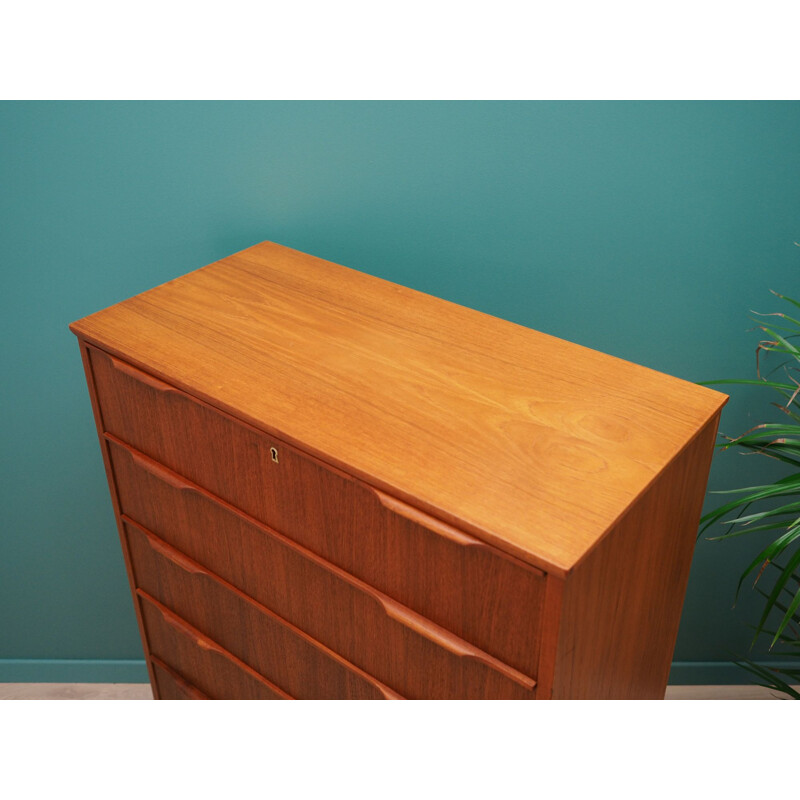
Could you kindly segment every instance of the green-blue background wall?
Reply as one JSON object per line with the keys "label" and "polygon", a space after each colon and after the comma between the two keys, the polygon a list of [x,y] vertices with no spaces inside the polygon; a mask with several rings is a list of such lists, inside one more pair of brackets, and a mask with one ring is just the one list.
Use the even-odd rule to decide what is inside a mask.
{"label": "green-blue background wall", "polygon": [[[275,241],[693,381],[753,374],[755,341],[747,311],[775,308],[769,289],[800,294],[800,104],[759,102],[291,103],[0,103],[0,322],[2,329],[2,439],[0,487],[0,680],[147,680],[78,351],[67,323],[263,239]],[[743,538],[732,544],[701,541],[697,548],[673,668],[676,682],[747,682],[725,662],[748,647],[754,604],[746,600],[731,610],[737,574],[760,544]],[[766,405],[762,393],[737,389],[723,415],[722,431],[739,431],[758,420]],[[710,488],[724,488],[751,478],[758,465],[732,456],[715,460]]]}

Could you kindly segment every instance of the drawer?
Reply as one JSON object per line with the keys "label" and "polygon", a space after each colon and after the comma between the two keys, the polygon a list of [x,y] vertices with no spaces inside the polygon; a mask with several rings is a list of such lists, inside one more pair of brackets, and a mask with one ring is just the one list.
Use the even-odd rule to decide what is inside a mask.
{"label": "drawer", "polygon": [[408,607],[529,676],[537,676],[545,577],[540,571],[502,553],[480,541],[346,475],[93,347],[89,349],[104,430],[126,443]]}
{"label": "drawer", "polygon": [[122,513],[173,547],[370,674],[409,697],[423,697],[430,688],[428,677],[404,665],[417,663],[430,664],[431,670],[446,666],[446,657],[437,652],[441,647],[458,657],[489,665],[530,690],[535,685],[531,679],[477,649],[300,546],[211,497],[207,493],[144,456],[110,441],[109,450],[114,470]]}
{"label": "drawer", "polygon": [[242,699],[255,700],[290,699],[288,694],[262,677],[252,669],[173,613],[153,598],[139,591],[137,593],[151,656],[162,663],[173,665],[174,671],[179,671],[185,682],[189,682],[210,699]]}
{"label": "drawer", "polygon": [[159,700],[207,700],[208,698],[205,694],[193,686],[174,670],[159,659],[151,656],[151,662]]}
{"label": "drawer", "polygon": [[298,699],[395,699],[397,694],[265,608],[257,604],[174,549],[130,523],[125,523],[125,531],[136,585],[270,681]]}

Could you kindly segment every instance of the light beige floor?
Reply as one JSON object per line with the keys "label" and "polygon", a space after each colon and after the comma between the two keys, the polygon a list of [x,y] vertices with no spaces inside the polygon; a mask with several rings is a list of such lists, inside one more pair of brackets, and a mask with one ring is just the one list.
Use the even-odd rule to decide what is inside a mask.
{"label": "light beige floor", "polygon": [[149,684],[54,683],[0,683],[0,700],[11,699],[51,699],[84,700],[108,699],[121,700],[150,700],[154,698]]}
{"label": "light beige floor", "polygon": [[[149,684],[80,684],[46,683],[37,684],[27,683],[0,683],[0,700],[17,699],[118,700],[138,700],[153,699]],[[668,700],[731,699],[751,700],[756,699],[781,699],[775,692],[755,686],[668,686],[666,696]]]}
{"label": "light beige floor", "polygon": [[668,686],[665,699],[672,700],[696,700],[700,699],[719,700],[752,700],[775,699],[786,699],[784,695],[762,687],[750,685],[743,685],[721,686],[688,685],[686,686]]}

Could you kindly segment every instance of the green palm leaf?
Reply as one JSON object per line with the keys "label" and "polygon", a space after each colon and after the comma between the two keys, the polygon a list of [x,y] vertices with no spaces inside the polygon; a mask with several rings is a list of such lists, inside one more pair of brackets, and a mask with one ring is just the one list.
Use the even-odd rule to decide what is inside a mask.
{"label": "green palm leaf", "polygon": [[[756,347],[756,379],[705,381],[702,385],[710,386],[723,384],[762,386],[778,394],[783,401],[769,403],[783,415],[781,422],[765,421],[735,437],[726,437],[716,447],[721,451],[737,450],[744,455],[767,457],[784,465],[790,473],[768,484],[731,489],[713,493],[734,496],[700,518],[699,536],[716,524],[727,526],[723,534],[709,538],[716,541],[748,534],[759,536],[772,532],[773,540],[762,544],[760,551],[742,571],[734,593],[734,602],[738,599],[745,580],[755,573],[753,588],[763,601],[752,645],[761,636],[770,636],[769,654],[797,660],[798,668],[783,666],[774,668],[746,659],[734,662],[750,673],[756,684],[772,689],[794,699],[800,699],[800,693],[788,681],[800,682],[800,523],[800,343],[800,319],[779,311],[771,313],[754,312],[757,329],[764,337]],[[800,310],[800,301],[772,292],[779,298]]]}

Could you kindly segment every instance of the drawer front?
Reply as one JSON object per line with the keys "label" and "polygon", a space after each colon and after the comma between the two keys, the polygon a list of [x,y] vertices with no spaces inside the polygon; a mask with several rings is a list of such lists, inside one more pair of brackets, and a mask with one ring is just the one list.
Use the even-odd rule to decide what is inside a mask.
{"label": "drawer front", "polygon": [[207,700],[208,698],[205,694],[193,686],[174,670],[157,658],[151,658],[152,666],[159,699],[164,700]]}
{"label": "drawer front", "polygon": [[286,693],[266,680],[245,664],[152,598],[137,590],[140,606],[151,655],[160,662],[171,665],[173,669],[210,699],[232,699],[255,700],[290,699]]}
{"label": "drawer front", "polygon": [[127,522],[125,529],[136,585],[273,683],[298,699],[392,699],[397,694],[261,606],[255,603],[177,551]]}
{"label": "drawer front", "polygon": [[202,487],[417,612],[529,676],[537,676],[544,588],[544,574],[481,542],[343,474],[156,379],[91,347],[92,366],[105,430]]}
{"label": "drawer front", "polygon": [[[431,684],[431,675],[446,669],[448,674],[463,673],[449,693],[453,696],[484,696],[492,683],[505,696],[530,696],[536,682],[449,633],[291,541],[260,526],[214,500],[143,457],[113,443],[109,445],[123,513],[156,535],[151,542],[163,541],[251,597],[354,664],[407,697],[426,697],[441,689]],[[508,685],[503,689],[498,678],[486,676],[498,671]],[[135,523],[128,524],[135,534]]]}

